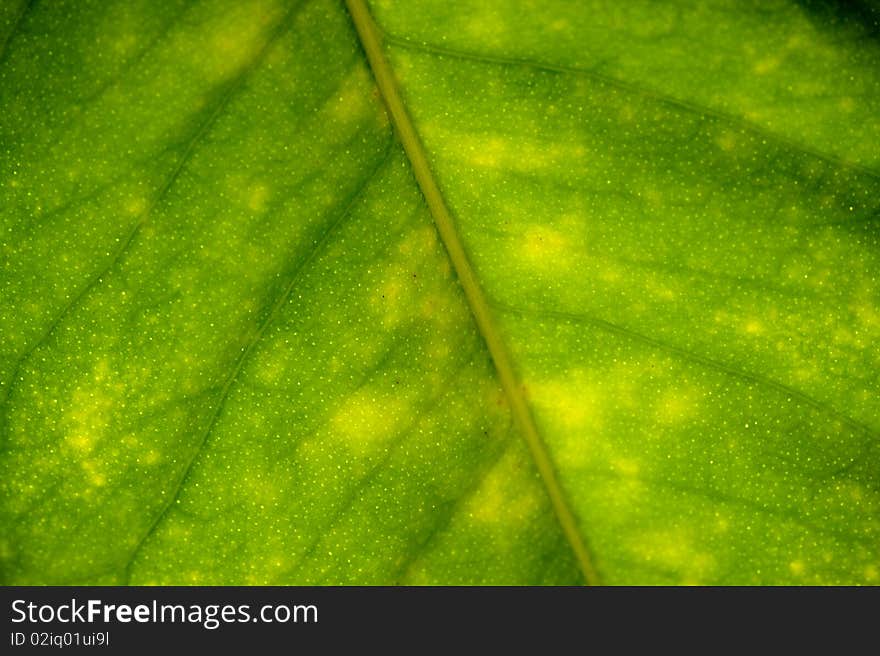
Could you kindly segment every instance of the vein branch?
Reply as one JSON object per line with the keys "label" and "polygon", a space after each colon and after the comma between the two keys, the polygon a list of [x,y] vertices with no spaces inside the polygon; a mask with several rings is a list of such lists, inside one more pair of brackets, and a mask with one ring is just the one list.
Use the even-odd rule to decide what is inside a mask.
{"label": "vein branch", "polygon": [[682,360],[694,363],[755,385],[760,385],[775,391],[783,396],[792,398],[847,426],[851,429],[871,439],[876,443],[880,442],[880,433],[868,425],[837,409],[830,404],[803,391],[770,377],[758,373],[736,368],[721,361],[644,334],[585,312],[568,312],[564,310],[520,308],[493,299],[492,304],[498,311],[525,316],[529,315],[569,322],[582,323],[668,353]]}
{"label": "vein branch", "polygon": [[876,180],[880,180],[880,170],[821,151],[757,124],[743,117],[727,113],[649,88],[628,82],[613,76],[585,68],[532,60],[471,52],[417,42],[395,35],[383,32],[384,41],[404,49],[430,55],[499,66],[525,68],[547,73],[558,73],[588,78],[630,94],[644,98],[679,111],[731,125],[761,137],[771,140],[792,151],[801,153],[829,163],[839,168],[849,169]]}
{"label": "vein branch", "polygon": [[195,465],[199,455],[204,449],[221,415],[231,392],[245,364],[268,329],[278,317],[283,306],[287,303],[308,267],[323,250],[329,242],[331,237],[350,215],[353,209],[371,182],[390,159],[392,150],[389,146],[377,164],[354,192],[344,207],[330,223],[315,243],[311,250],[294,270],[285,288],[277,297],[263,320],[234,363],[217,395],[217,399],[198,443],[188,463],[179,476],[167,501],[129,555],[126,565],[126,583],[130,580],[132,566],[146,541],[156,530],[177,500]]}

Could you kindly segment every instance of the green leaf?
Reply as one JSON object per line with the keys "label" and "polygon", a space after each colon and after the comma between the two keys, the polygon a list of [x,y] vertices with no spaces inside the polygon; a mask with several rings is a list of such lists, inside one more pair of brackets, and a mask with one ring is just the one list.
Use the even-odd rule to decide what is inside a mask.
{"label": "green leaf", "polygon": [[586,2],[350,2],[351,12],[335,0],[23,1],[0,4],[0,582],[7,584],[334,584],[441,583],[775,584],[876,583],[880,580],[880,142],[880,48],[877,4],[821,1]]}

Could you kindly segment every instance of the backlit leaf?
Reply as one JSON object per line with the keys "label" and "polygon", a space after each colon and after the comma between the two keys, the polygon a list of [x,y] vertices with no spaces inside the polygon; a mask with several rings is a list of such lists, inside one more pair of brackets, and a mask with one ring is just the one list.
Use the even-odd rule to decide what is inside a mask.
{"label": "backlit leaf", "polygon": [[[367,583],[852,584],[880,582],[880,44],[875,3],[768,1],[373,2],[358,23],[376,35],[383,60],[377,64],[345,5],[331,0],[7,2],[0,4],[0,577],[5,584],[310,584]],[[429,175],[462,255],[444,231],[424,175]],[[414,135],[386,108],[397,91]]]}

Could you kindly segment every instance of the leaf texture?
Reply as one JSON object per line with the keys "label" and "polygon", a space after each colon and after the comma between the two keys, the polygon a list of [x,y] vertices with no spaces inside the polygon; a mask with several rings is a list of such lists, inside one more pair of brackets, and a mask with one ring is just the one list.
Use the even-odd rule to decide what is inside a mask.
{"label": "leaf texture", "polygon": [[[489,315],[482,324],[446,236],[439,234],[397,120],[391,119],[348,11],[333,0],[6,3],[0,11],[0,285],[0,579],[6,584],[372,584],[405,583],[577,584],[586,579],[576,542],[586,550],[597,582],[613,584],[876,584],[880,575],[880,351],[880,237],[880,54],[874,5],[821,2],[463,2],[370,2],[380,47]],[[555,496],[516,408],[522,401],[560,490]],[[491,340],[503,344],[514,384],[505,383]],[[559,501],[570,516],[576,539],[560,519]]]}

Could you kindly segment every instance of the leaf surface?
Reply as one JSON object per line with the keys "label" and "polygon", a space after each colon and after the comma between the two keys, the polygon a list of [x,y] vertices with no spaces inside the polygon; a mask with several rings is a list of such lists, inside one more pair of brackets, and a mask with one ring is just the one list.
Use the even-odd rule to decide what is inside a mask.
{"label": "leaf surface", "polygon": [[[880,208],[880,59],[874,5],[815,2],[610,3],[376,2],[370,6],[387,65],[489,312],[489,324],[475,320],[473,299],[416,179],[412,159],[344,6],[330,0],[4,3],[0,17],[0,226],[2,241],[0,373],[0,577],[4,583],[283,584],[334,583],[579,583],[585,579],[575,542],[583,542],[598,583],[872,583],[880,577],[880,380],[877,216]],[[539,467],[517,404],[522,403],[552,472]],[[506,385],[491,343],[502,342],[516,385]],[[567,536],[560,501],[577,534]]]}

